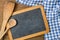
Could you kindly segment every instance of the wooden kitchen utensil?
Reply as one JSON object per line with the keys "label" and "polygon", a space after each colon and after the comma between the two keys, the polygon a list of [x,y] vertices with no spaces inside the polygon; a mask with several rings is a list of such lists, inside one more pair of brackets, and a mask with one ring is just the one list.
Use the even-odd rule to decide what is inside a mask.
{"label": "wooden kitchen utensil", "polygon": [[1,34],[0,35],[0,39],[6,34],[8,30],[16,25],[16,20],[12,19],[10,19],[9,22],[8,22],[6,27],[8,28]]}
{"label": "wooden kitchen utensil", "polygon": [[11,15],[12,15],[15,3],[13,2],[9,2],[5,4],[3,14],[3,20],[1,29],[0,33],[1,35],[4,31],[7,23]]}
{"label": "wooden kitchen utensil", "polygon": [[3,20],[1,29],[0,34],[4,32],[6,24],[7,24],[8,20],[12,14],[14,7],[15,3],[11,2],[9,2],[5,5],[3,13]]}

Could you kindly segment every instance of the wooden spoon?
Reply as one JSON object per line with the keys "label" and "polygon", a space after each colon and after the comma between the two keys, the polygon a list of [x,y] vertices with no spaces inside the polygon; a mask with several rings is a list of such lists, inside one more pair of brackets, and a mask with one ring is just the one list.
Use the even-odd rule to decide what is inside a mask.
{"label": "wooden spoon", "polygon": [[5,28],[6,25],[8,20],[12,14],[14,7],[15,3],[11,2],[9,2],[5,4],[3,12],[3,20],[1,29],[0,34],[4,32]]}
{"label": "wooden spoon", "polygon": [[8,30],[16,25],[16,20],[12,19],[11,18],[7,24],[7,28],[5,32],[4,32],[0,35],[0,39],[5,35]]}

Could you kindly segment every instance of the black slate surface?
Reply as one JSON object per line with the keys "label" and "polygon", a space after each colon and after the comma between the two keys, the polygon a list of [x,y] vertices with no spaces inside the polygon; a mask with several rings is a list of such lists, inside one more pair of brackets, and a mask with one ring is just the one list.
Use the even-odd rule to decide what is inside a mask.
{"label": "black slate surface", "polygon": [[11,18],[15,19],[17,22],[16,26],[12,28],[11,27],[11,32],[14,39],[17,38],[23,37],[28,35],[32,34],[46,30],[45,27],[45,25],[42,17],[41,10],[39,8],[34,10],[29,11],[19,14],[12,16]]}

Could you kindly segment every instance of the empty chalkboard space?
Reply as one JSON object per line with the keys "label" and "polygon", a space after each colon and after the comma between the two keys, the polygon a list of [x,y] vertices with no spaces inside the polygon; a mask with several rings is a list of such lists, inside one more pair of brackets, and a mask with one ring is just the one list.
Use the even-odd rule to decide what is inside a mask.
{"label": "empty chalkboard space", "polygon": [[[31,37],[34,36],[34,33],[36,36],[39,35],[40,32],[43,32],[44,33],[44,31],[46,31],[46,25],[44,21],[44,19],[45,19],[45,21],[48,21],[45,19],[46,18],[46,16],[42,15],[42,12],[41,9],[39,7],[28,11],[22,12],[21,13],[16,12],[19,14],[14,15],[11,17],[11,19],[15,19],[16,20],[17,24],[13,28],[10,29],[13,39],[21,38],[24,39],[24,37],[28,38],[29,37],[31,36]],[[35,33],[37,33],[35,34]],[[28,10],[28,9],[27,9]],[[44,16],[44,17],[43,16]],[[37,34],[37,35],[36,34]]]}

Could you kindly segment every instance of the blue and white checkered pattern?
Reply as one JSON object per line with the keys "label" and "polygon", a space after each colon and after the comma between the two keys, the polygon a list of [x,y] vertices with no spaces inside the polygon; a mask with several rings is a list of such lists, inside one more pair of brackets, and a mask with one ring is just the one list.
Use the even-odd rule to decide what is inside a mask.
{"label": "blue and white checkered pattern", "polygon": [[60,40],[60,0],[16,0],[17,2],[22,4],[30,6],[43,5],[46,12],[46,16],[49,24],[50,30],[51,31],[47,34],[45,34],[44,38],[45,36],[45,40]]}

